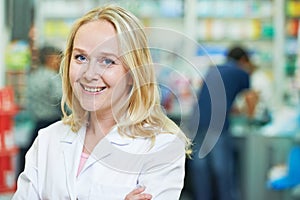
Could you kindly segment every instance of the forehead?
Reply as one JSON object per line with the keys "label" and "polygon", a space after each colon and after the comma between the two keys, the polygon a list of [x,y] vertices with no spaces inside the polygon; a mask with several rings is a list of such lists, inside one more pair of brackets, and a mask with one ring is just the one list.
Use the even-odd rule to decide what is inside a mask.
{"label": "forehead", "polygon": [[84,51],[88,53],[92,53],[102,51],[107,51],[112,53],[116,53],[118,49],[117,35],[114,26],[109,22],[105,20],[98,20],[96,21],[88,22],[80,27],[75,35],[73,44],[74,48],[82,49]]}

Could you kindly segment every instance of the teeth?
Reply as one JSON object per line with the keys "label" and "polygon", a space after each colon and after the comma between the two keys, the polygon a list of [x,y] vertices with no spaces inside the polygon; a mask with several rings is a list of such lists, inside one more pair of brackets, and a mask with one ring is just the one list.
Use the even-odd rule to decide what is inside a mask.
{"label": "teeth", "polygon": [[85,90],[89,92],[99,92],[103,90],[105,88],[94,88],[84,87],[84,91]]}

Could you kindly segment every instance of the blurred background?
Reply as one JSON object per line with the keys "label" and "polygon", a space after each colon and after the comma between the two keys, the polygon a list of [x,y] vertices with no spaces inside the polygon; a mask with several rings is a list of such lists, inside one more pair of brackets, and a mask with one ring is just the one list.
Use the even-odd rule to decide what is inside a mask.
{"label": "blurred background", "polygon": [[[272,181],[290,175],[290,151],[300,144],[300,110],[299,103],[300,81],[300,0],[135,0],[117,0],[113,1],[103,0],[0,0],[0,54],[0,199],[9,199],[16,188],[16,179],[22,168],[23,158],[33,133],[35,119],[29,109],[30,104],[34,106],[36,101],[29,101],[29,76],[41,66],[41,47],[50,46],[63,51],[70,28],[75,19],[81,16],[91,8],[109,3],[116,3],[132,11],[144,24],[147,29],[151,50],[156,67],[157,77],[162,89],[162,103],[168,115],[179,125],[184,128],[190,114],[205,73],[209,67],[224,62],[227,48],[236,44],[245,46],[249,50],[252,60],[256,67],[255,72],[251,76],[251,87],[258,91],[260,100],[254,118],[249,119],[241,113],[231,117],[236,156],[237,175],[239,186],[239,197],[243,200],[287,200],[300,198],[300,169],[296,170],[294,182],[277,187],[272,186]],[[188,170],[182,195],[182,200],[190,200],[194,199]],[[242,106],[243,102],[237,98],[236,105]],[[294,161],[300,163],[300,157],[293,158]]]}

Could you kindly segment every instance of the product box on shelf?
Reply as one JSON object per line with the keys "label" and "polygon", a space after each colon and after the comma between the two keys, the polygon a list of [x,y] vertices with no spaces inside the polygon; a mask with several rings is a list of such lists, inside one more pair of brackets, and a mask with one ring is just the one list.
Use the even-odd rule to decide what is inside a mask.
{"label": "product box on shelf", "polygon": [[0,194],[9,193],[14,192],[16,189],[16,162],[18,150],[16,147],[14,147],[9,150],[5,151],[0,151]]}
{"label": "product box on shelf", "polygon": [[16,176],[15,178],[16,170],[16,158],[18,153],[18,149],[15,145],[14,140],[14,136],[13,132],[14,128],[14,118],[17,113],[18,109],[14,102],[14,90],[10,87],[6,87],[1,89],[0,90],[0,194],[3,193],[13,192],[16,188]]}

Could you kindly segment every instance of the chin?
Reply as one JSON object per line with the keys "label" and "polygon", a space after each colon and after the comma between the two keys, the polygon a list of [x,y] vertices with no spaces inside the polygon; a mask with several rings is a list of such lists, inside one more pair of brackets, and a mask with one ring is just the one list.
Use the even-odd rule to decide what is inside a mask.
{"label": "chin", "polygon": [[82,103],[81,106],[84,110],[91,112],[93,112],[101,109],[102,106],[92,104],[88,104]]}

